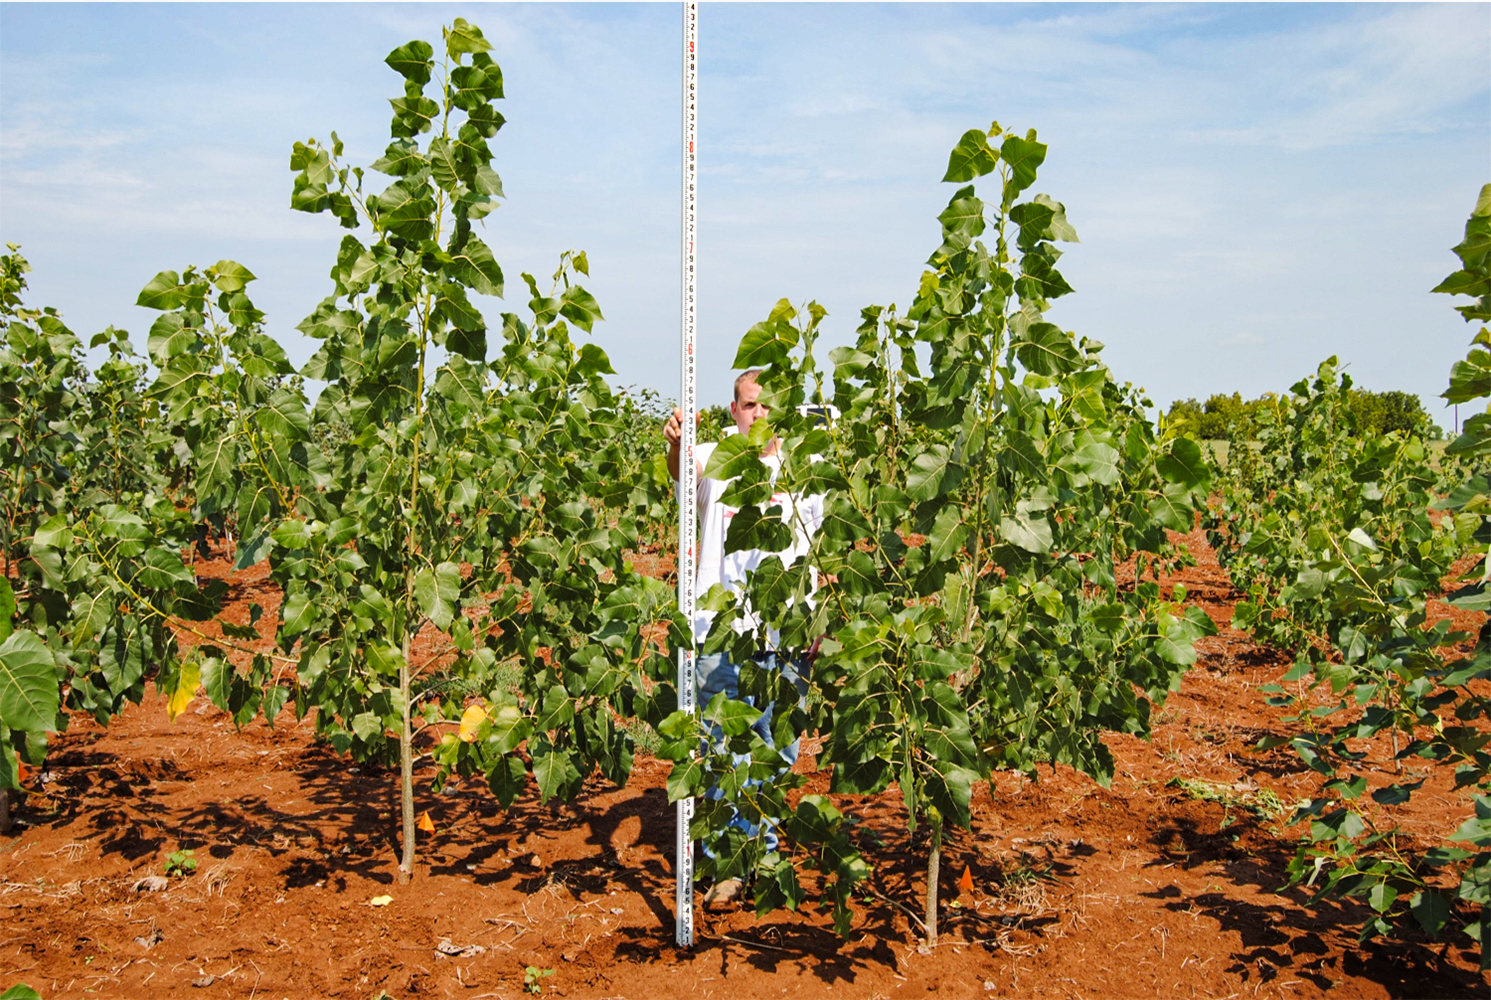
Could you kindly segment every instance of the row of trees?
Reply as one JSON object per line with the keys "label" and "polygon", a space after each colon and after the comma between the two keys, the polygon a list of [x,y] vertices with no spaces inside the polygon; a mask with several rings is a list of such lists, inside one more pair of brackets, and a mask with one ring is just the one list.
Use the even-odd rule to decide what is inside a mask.
{"label": "row of trees", "polygon": [[[502,193],[488,143],[501,127],[502,76],[479,29],[458,18],[435,47],[411,41],[386,58],[401,80],[385,154],[367,167],[347,163],[338,137],[294,145],[292,208],[333,217],[344,229],[327,296],[298,327],[322,346],[296,371],[248,296],[254,275],[235,261],[157,274],[137,302],[158,312],[142,359],[115,330],[94,339],[111,360],[88,372],[81,343],[54,313],[24,307],[24,261],[14,250],[4,259],[3,544],[0,739],[34,763],[77,710],[105,722],[155,684],[176,714],[201,690],[239,723],[314,710],[318,734],[339,751],[395,769],[402,806],[401,877],[415,872],[414,761],[428,756],[437,776],[482,774],[504,806],[532,787],[541,798],[572,798],[592,774],[623,784],[632,766],[634,720],[658,727],[674,765],[669,794],[696,795],[713,782],[742,808],[784,818],[793,846],[770,856],[706,803],[694,833],[717,847],[709,875],[758,874],[758,906],[797,905],[807,896],[798,871],[816,867],[846,931],[852,888],[868,874],[835,807],[814,795],[789,808],[785,781],[754,790],[755,771],[775,771],[749,737],[758,710],[741,703],[710,705],[701,720],[678,712],[669,646],[689,637],[667,584],[636,573],[630,557],[673,500],[646,405],[611,389],[605,352],[579,338],[603,317],[584,286],[586,255],[566,252],[548,283],[522,274],[527,307],[490,328],[472,296],[503,294],[506,278],[478,228]],[[782,305],[744,337],[737,363],[767,368],[762,380],[788,458],[780,486],[827,496],[829,519],[806,561],[770,561],[750,580],[750,599],[791,651],[826,633],[807,714],[793,689],[747,669],[743,690],[778,703],[779,745],[812,727],[828,735],[837,791],[875,791],[899,781],[912,825],[931,829],[927,933],[935,937],[938,845],[944,824],[969,825],[971,788],[996,768],[1067,762],[1106,779],[1112,769],[1102,731],[1146,732],[1149,703],[1175,687],[1209,621],[1145,585],[1118,587],[1114,565],[1133,554],[1170,555],[1165,529],[1189,526],[1207,477],[1194,442],[1155,434],[1136,392],[1112,379],[1096,345],[1042,319],[1048,301],[1067,292],[1055,243],[1076,238],[1058,202],[1025,195],[1047,150],[996,125],[960,140],[946,178],[960,184],[996,174],[992,203],[961,186],[941,218],[944,235],[907,313],[869,308],[858,345],[833,354],[839,420],[827,429],[797,417],[797,403],[827,401],[813,347],[823,310]],[[733,479],[731,546],[779,549],[784,531],[754,436],[721,443],[708,474]],[[277,615],[224,620],[225,584],[195,574],[196,555],[226,541],[241,568],[265,561],[284,598]],[[744,659],[771,646],[766,633],[735,633],[736,598],[712,592],[720,623],[706,644]],[[741,757],[699,752],[708,725],[720,725]],[[838,580],[814,605],[805,600],[813,568]],[[17,755],[5,752],[0,784],[18,786]]]}
{"label": "row of trees", "polygon": [[[1288,406],[1288,396],[1266,393],[1256,399],[1244,400],[1239,392],[1230,395],[1217,393],[1200,402],[1193,398],[1173,401],[1167,413],[1167,420],[1180,425],[1186,433],[1203,440],[1256,440],[1267,414],[1276,422],[1283,417]],[[1362,437],[1374,437],[1396,431],[1433,440],[1441,438],[1444,434],[1428,415],[1417,395],[1395,390],[1377,392],[1355,388],[1348,383],[1344,398],[1344,413],[1339,433]]]}
{"label": "row of trees", "polygon": [[[1441,458],[1430,451],[1420,427],[1367,432],[1354,410],[1359,397],[1332,358],[1257,415],[1255,447],[1236,449],[1218,480],[1206,525],[1219,558],[1242,594],[1232,624],[1271,646],[1295,654],[1294,667],[1264,691],[1296,731],[1289,737],[1264,739],[1259,749],[1289,746],[1303,764],[1330,779],[1291,818],[1306,828],[1291,870],[1292,882],[1313,887],[1319,901],[1358,896],[1372,908],[1362,939],[1415,923],[1434,935],[1451,923],[1480,943],[1483,969],[1491,965],[1491,756],[1486,750],[1491,707],[1483,682],[1491,677],[1491,626],[1477,636],[1455,631],[1447,617],[1430,622],[1429,600],[1451,589],[1450,604],[1473,611],[1491,610],[1491,552],[1469,586],[1450,575],[1458,556],[1491,544],[1491,492],[1483,460],[1491,451],[1491,414],[1472,416]],[[1491,321],[1491,184],[1482,191],[1456,252],[1463,267],[1433,290],[1477,298],[1458,310],[1470,321]],[[1423,787],[1430,769],[1452,776],[1453,786],[1473,793],[1474,814],[1427,847],[1401,833],[1394,812]],[[1482,326],[1465,361],[1455,364],[1445,398],[1457,404],[1491,396],[1491,332]],[[1370,759],[1361,740],[1391,741],[1389,765]]]}
{"label": "row of trees", "polygon": [[[1114,771],[1104,732],[1148,733],[1152,709],[1177,688],[1211,619],[1155,580],[1182,556],[1168,533],[1190,530],[1218,483],[1183,421],[1149,421],[1150,402],[1102,363],[1102,345],[1049,322],[1049,303],[1071,291],[1056,265],[1076,234],[1059,202],[1030,191],[1048,150],[1031,131],[971,130],[953,148],[944,180],[959,185],[939,218],[942,236],[905,308],[868,306],[854,344],[817,356],[822,308],[781,303],[741,339],[736,366],[758,367],[771,418],[717,446],[705,474],[730,481],[728,550],[783,550],[792,531],[774,493],[822,494],[827,517],[802,559],[766,559],[740,594],[714,589],[702,601],[718,613],[705,652],[792,654],[824,635],[806,699],[777,673],[743,667],[740,687],[757,705],[717,700],[698,717],[679,711],[669,646],[691,639],[667,584],[635,572],[631,555],[671,514],[672,490],[653,435],[658,402],[612,390],[606,354],[583,338],[603,314],[582,284],[590,262],[568,251],[546,283],[524,273],[525,305],[490,327],[472,297],[503,295],[506,277],[478,229],[502,193],[488,143],[501,127],[502,76],[479,29],[457,18],[441,47],[410,41],[385,60],[401,79],[385,154],[366,168],[346,162],[339,139],[294,145],[292,208],[333,217],[346,231],[331,269],[331,292],[299,326],[322,346],[297,372],[247,296],[254,275],[233,261],[156,275],[138,301],[158,312],[142,359],[117,330],[93,338],[110,360],[88,372],[81,343],[53,312],[23,305],[25,261],[12,249],[0,268],[5,345],[0,352],[0,560],[0,742],[0,786],[17,788],[20,756],[39,764],[48,736],[80,710],[105,723],[154,683],[176,714],[201,690],[239,723],[315,710],[318,734],[338,750],[396,772],[402,806],[401,878],[415,873],[414,762],[430,759],[435,777],[481,774],[504,806],[526,792],[570,800],[593,775],[624,784],[632,766],[634,722],[658,729],[672,798],[721,791],[700,805],[692,835],[713,847],[700,870],[719,879],[754,874],[758,909],[803,904],[813,871],[843,933],[871,871],[827,796],[800,796],[751,726],[771,704],[776,746],[816,729],[835,792],[874,793],[898,785],[912,830],[925,830],[928,870],[923,929],[935,941],[941,840],[947,826],[969,827],[973,789],[997,770],[1065,763],[1106,782]],[[1459,514],[1434,525],[1425,451],[1412,429],[1363,438],[1349,388],[1330,365],[1257,420],[1263,451],[1234,462],[1210,526],[1243,588],[1238,624],[1301,654],[1301,671],[1354,694],[1370,723],[1410,733],[1468,667],[1431,665],[1448,633],[1422,631],[1422,602],[1478,525],[1489,487],[1451,496]],[[225,585],[193,571],[197,555],[226,540],[241,568],[265,561],[284,598],[277,616],[224,621]],[[1346,735],[1314,730],[1293,743],[1309,764],[1350,757]],[[789,841],[776,851],[728,821],[734,813],[783,819]],[[1491,357],[1476,349],[1455,376],[1463,399],[1488,392]],[[1355,813],[1323,804],[1318,822],[1351,840]],[[1443,725],[1445,751],[1481,764],[1471,737]],[[1483,226],[1467,236],[1467,288],[1485,260]],[[833,404],[842,415],[827,426],[798,415],[801,403]],[[1476,454],[1484,427],[1477,417],[1451,452]],[[776,481],[758,455],[769,436],[782,440]],[[1441,896],[1421,886],[1415,915]],[[739,630],[748,600],[760,624]]]}

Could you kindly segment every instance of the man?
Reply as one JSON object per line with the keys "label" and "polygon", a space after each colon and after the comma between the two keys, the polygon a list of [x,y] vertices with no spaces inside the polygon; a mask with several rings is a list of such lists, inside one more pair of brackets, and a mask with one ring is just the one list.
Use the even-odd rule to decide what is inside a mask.
{"label": "man", "polygon": [[[777,556],[786,567],[809,550],[809,539],[823,521],[823,496],[797,497],[784,491],[775,492],[767,506],[780,505],[784,520],[794,527],[792,546],[778,553],[753,550],[725,553],[724,540],[735,511],[720,501],[730,483],[704,477],[703,471],[716,444],[707,443],[696,445],[697,505],[700,530],[696,584],[700,597],[715,583],[743,595],[746,576],[770,556]],[[724,652],[698,657],[698,702],[702,707],[721,691],[731,700],[742,700],[738,688],[740,669]],[[749,434],[754,423],[768,414],[768,407],[760,402],[759,369],[747,370],[736,379],[730,410],[738,434]],[[663,434],[669,446],[668,467],[676,483],[680,475],[682,411],[676,408],[664,425]],[[707,909],[723,909],[736,903],[745,888],[739,879],[726,879],[713,884],[703,901]],[[787,661],[769,653],[756,661],[766,669],[780,669],[805,697],[807,659]],[[781,468],[780,440],[772,438],[761,451],[761,459],[775,479]],[[700,646],[709,632],[715,612],[697,609],[693,621],[694,642]],[[771,730],[772,708],[770,704],[752,727],[768,746],[774,746]],[[779,774],[787,772],[798,758],[799,745],[797,741],[779,751],[781,762]],[[732,824],[751,836],[757,833],[757,824],[738,814]],[[747,607],[743,619],[734,624],[742,632],[757,626],[756,618]],[[767,851],[776,849],[778,835],[770,824],[764,837]],[[705,794],[713,799],[720,794],[712,787]]]}

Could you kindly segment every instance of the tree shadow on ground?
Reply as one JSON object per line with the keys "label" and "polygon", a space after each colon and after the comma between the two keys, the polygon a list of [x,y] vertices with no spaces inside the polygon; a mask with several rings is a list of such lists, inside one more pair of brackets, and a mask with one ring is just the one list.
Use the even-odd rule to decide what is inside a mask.
{"label": "tree shadow on ground", "polygon": [[[1272,835],[1250,820],[1217,832],[1207,832],[1191,817],[1175,817],[1155,833],[1151,841],[1165,854],[1147,864],[1151,869],[1177,863],[1188,869],[1221,861],[1226,881],[1273,893],[1277,903],[1240,899],[1215,891],[1188,894],[1173,884],[1141,895],[1163,901],[1166,911],[1212,918],[1221,930],[1237,933],[1244,947],[1230,956],[1234,964],[1226,969],[1250,985],[1273,983],[1285,974],[1308,981],[1321,990],[1330,990],[1341,975],[1359,976],[1377,982],[1393,997],[1464,996],[1485,994],[1483,978],[1451,966],[1443,960],[1452,947],[1473,954],[1468,937],[1458,944],[1448,935],[1436,942],[1414,927],[1398,939],[1371,941],[1358,946],[1355,939],[1373,911],[1354,900],[1312,902],[1308,891],[1288,885],[1288,864],[1295,854],[1294,842]],[[1332,952],[1344,953],[1339,962]]]}

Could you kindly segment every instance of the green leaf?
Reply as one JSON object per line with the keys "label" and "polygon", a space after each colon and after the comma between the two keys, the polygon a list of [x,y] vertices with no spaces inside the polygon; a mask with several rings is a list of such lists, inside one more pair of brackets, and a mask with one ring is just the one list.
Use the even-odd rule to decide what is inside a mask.
{"label": "green leaf", "polygon": [[522,760],[515,756],[505,756],[498,759],[487,773],[489,787],[504,809],[510,808],[527,786],[527,771]]}
{"label": "green leaf", "polygon": [[1156,460],[1156,470],[1169,482],[1182,484],[1188,489],[1202,488],[1209,480],[1210,475],[1200,447],[1197,442],[1188,438],[1178,438],[1172,442],[1169,449]]}
{"label": "green leaf", "polygon": [[180,286],[180,276],[175,271],[161,271],[141,290],[135,305],[164,311],[180,308],[186,301],[186,294]]}
{"label": "green leaf", "polygon": [[1028,370],[1038,375],[1049,376],[1061,375],[1074,370],[1085,363],[1070,334],[1051,323],[1039,322],[1031,325],[1025,335],[1016,341],[1016,355],[1022,365]]}
{"label": "green leaf", "polygon": [[544,802],[577,786],[580,780],[580,775],[574,764],[571,752],[555,748],[545,752],[537,752],[533,759],[533,772],[538,784],[541,802]]}
{"label": "green leaf", "polygon": [[963,467],[953,461],[951,450],[944,444],[934,444],[917,454],[906,477],[907,492],[913,499],[928,500],[951,492],[962,482],[964,474]]}
{"label": "green leaf", "polygon": [[768,320],[753,325],[741,340],[732,367],[738,370],[767,367],[783,360],[799,341],[798,331],[789,322]]}
{"label": "green leaf", "polygon": [[492,47],[484,38],[480,29],[457,16],[450,29],[443,29],[448,54],[454,57],[461,53],[476,53],[489,51]]}
{"label": "green leaf", "polygon": [[759,449],[752,445],[746,435],[732,434],[720,441],[712,451],[703,471],[705,477],[723,481],[736,478],[748,469],[760,464]]}
{"label": "green leaf", "polygon": [[978,130],[968,130],[961,138],[950,154],[948,166],[942,182],[965,182],[987,174],[994,169],[1000,154],[989,146],[987,134]]}
{"label": "green leaf", "polygon": [[17,983],[0,994],[0,1000],[41,1000],[40,994],[24,983]]}
{"label": "green leaf", "polygon": [[1034,182],[1039,167],[1044,161],[1048,147],[1036,140],[1034,129],[1030,131],[1025,139],[1009,135],[1000,147],[1000,156],[1012,169],[1012,176],[1006,185],[1004,197],[1006,204],[1013,204],[1014,199]]}
{"label": "green leaf", "polygon": [[39,546],[64,550],[70,548],[74,540],[74,533],[65,513],[58,513],[49,518],[37,528],[32,541],[33,546]]}
{"label": "green leaf", "polygon": [[1117,485],[1119,481],[1119,451],[1107,443],[1094,439],[1089,431],[1084,431],[1077,437],[1075,450],[1062,460],[1062,465],[1076,469],[1092,482],[1107,486]]}
{"label": "green leaf", "polygon": [[478,238],[472,236],[467,238],[460,251],[453,253],[451,262],[446,265],[446,273],[452,278],[483,295],[502,296],[504,288],[504,278],[503,273],[489,247]]}
{"label": "green leaf", "polygon": [[34,632],[23,630],[13,632],[0,643],[0,723],[14,730],[54,732],[60,703],[60,694],[55,669],[55,658],[41,638]]}
{"label": "green leaf", "polygon": [[931,802],[946,818],[962,828],[968,828],[971,822],[970,807],[973,784],[981,778],[978,773],[963,767],[938,762],[938,768],[927,780],[926,793]]}
{"label": "green leaf", "polygon": [[578,285],[573,285],[564,290],[560,297],[560,314],[588,333],[592,332],[593,324],[604,319],[596,301],[590,293]]}
{"label": "green leaf", "polygon": [[385,59],[386,64],[402,76],[414,83],[422,85],[429,81],[433,64],[433,48],[425,41],[413,40],[393,50]]}
{"label": "green leaf", "polygon": [[1398,891],[1385,881],[1373,886],[1369,893],[1368,899],[1371,906],[1377,913],[1386,913],[1397,899]]}
{"label": "green leaf", "polygon": [[928,556],[928,563],[935,563],[955,558],[962,548],[968,536],[964,513],[959,507],[950,504],[939,511],[928,539],[931,547]]}
{"label": "green leaf", "polygon": [[255,280],[255,276],[244,266],[231,260],[221,260],[206,271],[209,281],[222,292],[229,293],[242,291],[250,281]]}
{"label": "green leaf", "polygon": [[1410,900],[1410,910],[1418,924],[1432,937],[1436,937],[1449,918],[1451,911],[1451,904],[1444,896],[1434,890],[1423,890],[1414,894]]}
{"label": "green leaf", "polygon": [[[411,138],[395,139],[386,149],[384,156],[373,162],[370,168],[392,176],[405,176],[417,173],[428,166],[426,158],[421,154],[419,144]],[[370,254],[367,259],[371,265],[372,258]]]}
{"label": "green leaf", "polygon": [[1000,535],[1009,543],[1031,553],[1042,554],[1049,552],[1053,544],[1053,534],[1051,522],[1042,512],[1017,510],[1015,514],[1003,517],[999,524]]}
{"label": "green leaf", "polygon": [[444,561],[436,566],[421,569],[416,575],[414,581],[415,601],[420,610],[440,630],[448,629],[455,615],[455,604],[459,599],[462,583],[459,565]]}

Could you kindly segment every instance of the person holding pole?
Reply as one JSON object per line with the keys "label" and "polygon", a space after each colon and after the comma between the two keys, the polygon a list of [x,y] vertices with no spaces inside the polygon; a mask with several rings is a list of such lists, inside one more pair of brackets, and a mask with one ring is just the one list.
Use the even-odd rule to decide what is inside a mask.
{"label": "person holding pole", "polygon": [[[798,497],[778,490],[769,503],[782,506],[784,520],[795,527],[792,547],[779,552],[748,550],[726,553],[723,543],[735,510],[720,502],[730,483],[703,476],[715,444],[703,443],[696,446],[698,522],[700,526],[696,593],[703,595],[715,583],[742,595],[747,576],[770,556],[777,556],[786,567],[808,552],[811,535],[822,525],[824,500],[821,495]],[[697,657],[698,705],[705,706],[720,691],[728,698],[754,704],[752,698],[739,695],[740,668],[722,652]],[[737,433],[748,434],[756,421],[766,416],[769,408],[760,401],[759,368],[743,372],[735,381],[730,411]],[[804,698],[807,690],[807,669],[816,650],[815,646],[797,660],[766,653],[755,658],[763,669],[779,669]],[[677,408],[663,426],[669,470],[676,484],[680,478],[682,411]],[[745,888],[740,879],[724,879],[712,885],[703,902],[707,910],[732,907],[742,896]],[[697,608],[692,621],[695,646],[701,646],[710,629],[715,612]],[[775,479],[780,470],[779,440],[774,438],[765,444],[760,457]],[[752,728],[768,746],[774,746],[771,730],[772,707],[769,703]],[[779,774],[787,773],[798,758],[799,740],[778,750],[781,760]],[[737,813],[731,824],[752,837],[758,832],[757,823]],[[763,841],[768,852],[776,849],[778,841],[774,823],[768,822]],[[743,632],[757,625],[748,607],[745,616],[733,626]],[[705,796],[718,799],[719,790],[711,786]]]}

